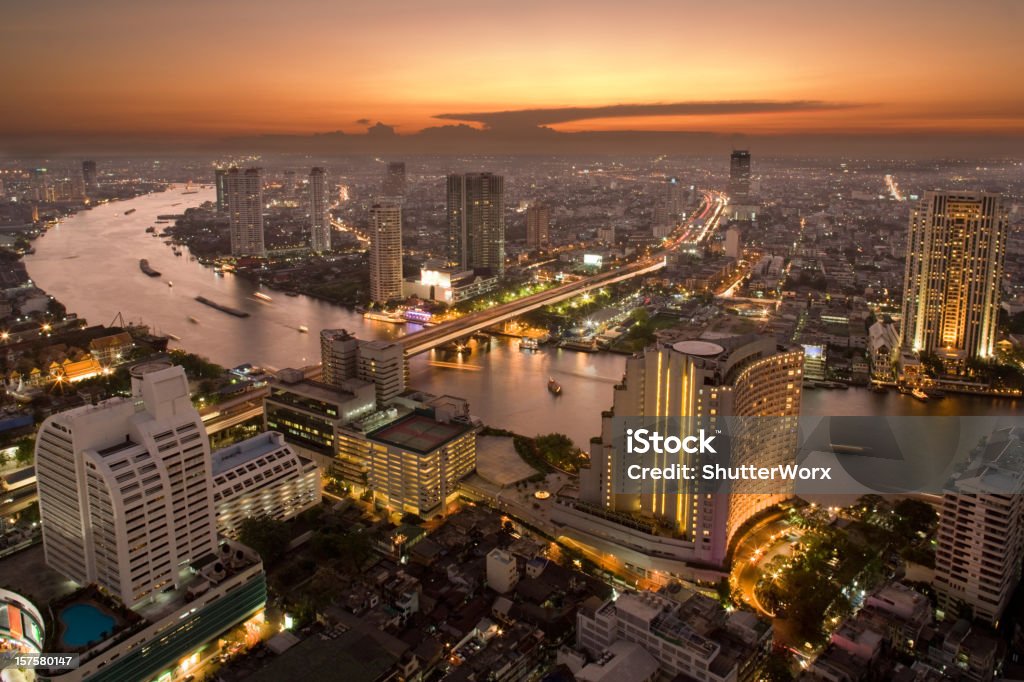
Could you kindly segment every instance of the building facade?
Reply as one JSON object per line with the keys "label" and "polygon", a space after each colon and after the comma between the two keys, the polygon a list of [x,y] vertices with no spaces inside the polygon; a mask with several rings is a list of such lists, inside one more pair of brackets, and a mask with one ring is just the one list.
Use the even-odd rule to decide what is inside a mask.
{"label": "building facade", "polygon": [[[679,428],[687,434],[726,426],[722,417],[746,417],[751,419],[734,421],[743,432],[733,433],[732,466],[751,464],[767,467],[793,462],[797,440],[796,419],[799,414],[804,354],[800,348],[778,347],[774,339],[750,335],[710,341],[687,341],[648,349],[628,359],[623,381],[614,388],[612,410],[603,414],[601,436],[592,440],[590,466],[581,471],[579,501],[572,510],[561,509],[568,522],[593,531],[594,526],[585,514],[595,513],[621,541],[637,547],[646,545],[630,536],[652,534],[654,525],[670,526],[674,538],[660,552],[679,561],[721,566],[734,533],[746,520],[789,497],[778,485],[759,481],[733,481],[728,495],[719,493],[714,484],[700,480],[686,482],[653,481],[638,494],[625,494],[628,464],[636,462],[617,450],[614,437],[614,417],[674,418],[676,426],[665,421],[665,428]],[[693,466],[696,456],[681,452],[665,462]],[[659,544],[647,537],[647,546]]]}
{"label": "building facade", "polygon": [[80,584],[97,583],[130,607],[155,598],[161,591],[179,583],[178,566],[216,549],[216,530],[208,439],[197,411],[193,408],[184,371],[167,363],[150,363],[132,368],[132,397],[74,409],[49,417],[40,428],[36,446],[37,471],[46,564]]}
{"label": "building facade", "polygon": [[550,210],[547,206],[540,204],[535,204],[528,207],[526,214],[526,244],[528,248],[536,249],[548,246],[550,238]]}
{"label": "building facade", "polygon": [[458,175],[449,175],[447,179],[448,260],[450,265],[500,276],[504,275],[505,251],[504,176],[487,173],[467,173]]}
{"label": "building facade", "polygon": [[904,282],[904,295],[902,315],[902,347],[911,352],[933,354],[948,362],[990,358],[994,351],[1001,294],[1001,284],[1009,223],[1008,212],[999,195],[993,193],[928,191],[911,211]]}
{"label": "building facade", "polygon": [[997,431],[990,435],[982,451],[950,486],[943,496],[937,539],[934,586],[939,596],[939,605],[950,617],[965,617],[962,611],[966,606],[975,618],[996,626],[1005,611],[1020,580],[1024,551],[1024,433],[1015,428]]}
{"label": "building facade", "polygon": [[382,194],[386,197],[400,198],[405,196],[406,190],[406,166],[405,162],[388,162],[382,189]]}
{"label": "building facade", "polygon": [[382,304],[402,298],[403,267],[402,262],[402,211],[400,203],[382,201],[373,205],[370,212],[370,297],[373,302]]}
{"label": "building facade", "polygon": [[270,518],[283,521],[291,518],[319,504],[321,500],[320,476],[318,468],[312,460],[302,457],[286,443],[281,433],[270,431],[245,440],[213,453],[212,462],[215,506],[218,530],[223,535],[236,538],[242,521],[248,518]]}
{"label": "building facade", "polygon": [[224,176],[225,199],[229,220],[232,256],[257,256],[261,257],[265,255],[264,236],[262,170],[258,168],[250,168],[243,171],[231,167]]}
{"label": "building facade", "polygon": [[326,172],[323,168],[313,167],[309,175],[308,182],[308,203],[310,234],[310,248],[315,253],[323,253],[331,250],[331,225],[329,211],[328,186]]}

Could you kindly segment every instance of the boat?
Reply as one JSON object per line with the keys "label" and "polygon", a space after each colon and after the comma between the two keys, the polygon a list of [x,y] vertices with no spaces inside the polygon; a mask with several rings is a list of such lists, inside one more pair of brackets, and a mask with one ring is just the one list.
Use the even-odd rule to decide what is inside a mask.
{"label": "boat", "polygon": [[519,350],[534,351],[539,351],[539,344],[537,340],[529,337],[524,337],[520,339],[519,346]]}
{"label": "boat", "polygon": [[192,316],[188,316],[187,318],[191,323],[195,324],[199,324],[199,321],[196,317]]}
{"label": "boat", "polygon": [[182,337],[180,337],[175,334],[168,332],[164,333],[167,337],[176,341],[180,341]]}
{"label": "boat", "polygon": [[928,397],[929,399],[940,400],[945,398],[946,394],[943,390],[936,388],[927,388],[922,390]]}
{"label": "boat", "polygon": [[289,292],[285,292],[285,295],[289,297],[298,297],[299,293],[298,292],[288,291]]}
{"label": "boat", "polygon": [[172,281],[168,281],[167,283],[168,287],[173,287],[173,283]]}
{"label": "boat", "polygon": [[133,214],[137,209],[132,208],[124,212],[124,214],[125,216]]}
{"label": "boat", "polygon": [[562,392],[562,386],[552,377],[550,377],[547,387],[550,393],[554,395],[560,395]]}
{"label": "boat", "polygon": [[308,327],[304,325],[301,325],[297,328],[300,333],[308,333],[309,331]]}
{"label": "boat", "polygon": [[273,299],[269,296],[260,292],[256,292],[252,295],[256,298],[270,303]]}
{"label": "boat", "polygon": [[590,353],[599,351],[596,340],[592,338],[590,339],[567,339],[561,342],[560,347],[564,349]]}
{"label": "boat", "polygon": [[203,296],[196,296],[195,300],[203,304],[231,315],[242,318],[250,317],[250,313],[215,302]]}
{"label": "boat", "polygon": [[922,402],[928,402],[929,397],[924,391],[918,388],[914,388],[911,392],[912,397]]}
{"label": "boat", "polygon": [[147,259],[141,259],[139,262],[139,266],[141,271],[148,276],[153,277],[160,277],[161,273],[151,268]]}
{"label": "boat", "polygon": [[368,311],[362,314],[365,319],[396,324],[404,324],[406,321],[404,317],[400,314],[394,313],[388,313],[372,311]]}
{"label": "boat", "polygon": [[147,228],[146,228],[145,232],[148,233],[155,233],[156,229],[155,226],[151,226]]}
{"label": "boat", "polygon": [[872,393],[884,394],[888,392],[887,387],[881,384],[872,384],[869,389]]}

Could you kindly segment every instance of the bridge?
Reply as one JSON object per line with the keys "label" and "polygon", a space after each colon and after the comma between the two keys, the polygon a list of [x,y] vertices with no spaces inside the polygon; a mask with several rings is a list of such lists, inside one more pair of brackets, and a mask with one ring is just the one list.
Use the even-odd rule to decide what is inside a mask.
{"label": "bridge", "polygon": [[403,337],[397,341],[403,345],[406,358],[425,352],[439,345],[465,337],[483,329],[517,317],[542,307],[560,302],[594,289],[658,271],[665,266],[665,257],[659,256],[553,288],[450,321]]}
{"label": "bridge", "polygon": [[703,203],[700,209],[692,213],[686,221],[676,232],[675,238],[671,240],[654,256],[648,259],[560,286],[482,311],[405,336],[397,341],[403,345],[406,359],[427,351],[437,346],[463,338],[486,328],[517,317],[542,307],[560,302],[590,290],[658,271],[666,265],[665,254],[682,246],[699,244],[713,234],[721,218],[726,202],[725,196],[721,192],[703,191]]}

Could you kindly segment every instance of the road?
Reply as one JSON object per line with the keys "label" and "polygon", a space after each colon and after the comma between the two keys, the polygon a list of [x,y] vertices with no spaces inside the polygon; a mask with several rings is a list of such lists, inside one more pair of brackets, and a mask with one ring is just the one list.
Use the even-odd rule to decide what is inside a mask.
{"label": "road", "polygon": [[676,232],[676,236],[650,257],[641,261],[528,296],[408,335],[398,340],[404,347],[407,358],[429,350],[439,345],[465,337],[473,333],[545,306],[565,300],[590,290],[655,272],[665,267],[665,254],[684,246],[698,244],[713,234],[721,219],[726,200],[721,193],[705,191],[703,203]]}

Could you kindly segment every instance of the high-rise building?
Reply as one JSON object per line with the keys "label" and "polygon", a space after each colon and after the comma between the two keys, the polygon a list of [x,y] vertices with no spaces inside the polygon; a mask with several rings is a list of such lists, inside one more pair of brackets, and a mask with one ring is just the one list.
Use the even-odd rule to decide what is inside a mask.
{"label": "high-rise building", "polygon": [[308,181],[308,204],[310,231],[310,244],[312,252],[319,253],[330,251],[331,247],[331,226],[329,212],[328,190],[326,174],[323,168],[314,167],[310,173]]}
{"label": "high-rise building", "polygon": [[[600,514],[626,515],[637,520],[634,524],[602,529],[611,537],[619,533],[632,548],[649,543],[654,553],[672,550],[677,561],[719,565],[724,561],[731,536],[750,517],[784,500],[789,495],[777,485],[756,481],[734,481],[729,494],[714,494],[714,485],[701,481],[654,481],[641,492],[627,495],[627,468],[633,461],[615,445],[613,425],[615,417],[679,418],[679,428],[690,434],[701,428],[713,430],[721,417],[776,417],[772,419],[739,420],[742,427],[751,430],[733,441],[731,465],[769,467],[793,462],[796,443],[796,418],[799,413],[803,359],[802,350],[778,347],[774,339],[750,335],[710,341],[687,341],[651,348],[628,359],[624,379],[614,390],[613,409],[603,415],[601,437],[591,442],[591,464],[580,476],[580,501]],[[645,538],[644,523],[655,522],[672,527],[675,537],[672,542],[662,538]],[[588,526],[591,521],[575,511],[567,514],[566,523],[578,527]],[[694,465],[694,455],[681,453],[662,464]]]}
{"label": "high-rise building", "polygon": [[406,164],[403,162],[388,162],[382,189],[385,197],[404,197],[406,192]]}
{"label": "high-rise building", "polygon": [[94,406],[82,407],[50,416],[40,428],[36,444],[36,462],[46,564],[80,584],[96,583],[131,607],[157,598],[166,588],[179,586],[181,566],[218,550],[209,446],[202,420],[190,401],[188,381],[183,369],[162,361],[132,368],[132,398],[116,398]]}
{"label": "high-rise building", "polygon": [[939,597],[939,606],[952,616],[963,615],[966,606],[975,618],[996,626],[1020,581],[1024,551],[1024,432],[1015,428],[999,430],[990,435],[983,449],[968,465],[967,469],[954,480],[944,494],[940,513],[933,585]]}
{"label": "high-rise building", "polygon": [[226,215],[228,211],[226,181],[228,169],[224,168],[215,168],[215,198],[216,211],[218,215]]}
{"label": "high-rise building", "polygon": [[329,329],[321,331],[321,351],[322,381],[333,386],[341,387],[353,379],[374,384],[378,402],[383,403],[401,394],[406,388],[406,373],[404,349],[400,343],[378,340],[359,340],[344,329]]}
{"label": "high-rise building", "polygon": [[383,304],[402,297],[403,266],[402,261],[402,212],[401,205],[394,201],[382,201],[373,205],[370,212],[370,296],[372,301]]}
{"label": "high-rise building", "polygon": [[358,339],[344,329],[325,329],[320,332],[322,373],[321,379],[324,383],[335,386],[340,386],[343,382],[356,376],[358,360]]}
{"label": "high-rise building", "polygon": [[97,165],[95,161],[90,160],[82,161],[82,175],[84,184],[84,188],[87,195],[94,195],[98,189]]}
{"label": "high-rise building", "polygon": [[297,197],[299,190],[299,184],[297,180],[297,175],[295,170],[288,170],[284,171],[282,185],[286,198],[293,199]]}
{"label": "high-rise building", "polygon": [[737,205],[745,205],[749,203],[750,199],[751,169],[751,159],[750,152],[746,150],[733,150],[730,159],[730,173],[728,189],[730,203]]}
{"label": "high-rise building", "polygon": [[357,356],[357,379],[374,384],[378,402],[383,403],[405,392],[405,363],[404,348],[401,343],[381,340],[360,341]]}
{"label": "high-rise building", "polygon": [[999,195],[985,192],[961,192],[927,191],[922,199],[911,211],[907,249],[902,318],[902,345],[905,351],[933,354],[948,362],[960,362],[975,358],[988,359],[993,353],[996,339],[1002,279],[1009,223],[1008,212]]}
{"label": "high-rise building", "polygon": [[526,214],[526,221],[527,247],[536,249],[546,247],[549,243],[549,235],[550,211],[547,206],[540,204],[529,205]]}
{"label": "high-rise building", "polygon": [[265,256],[264,239],[262,169],[250,167],[243,172],[236,168],[232,168],[227,171],[225,178],[225,192],[230,225],[231,250],[233,256]]}
{"label": "high-rise building", "polygon": [[500,276],[504,274],[505,248],[504,200],[503,177],[489,173],[467,173],[459,175],[448,175],[447,182],[448,255],[449,264]]}

